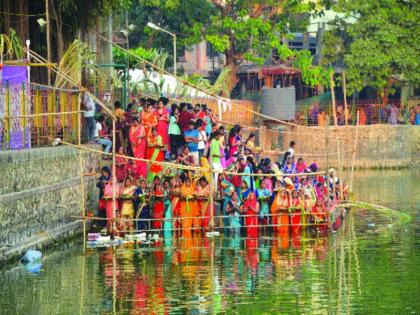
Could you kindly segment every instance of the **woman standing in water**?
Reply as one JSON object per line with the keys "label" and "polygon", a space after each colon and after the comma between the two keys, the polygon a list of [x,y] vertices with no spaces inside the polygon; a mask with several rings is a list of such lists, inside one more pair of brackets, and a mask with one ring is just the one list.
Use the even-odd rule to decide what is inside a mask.
{"label": "woman standing in water", "polygon": [[134,194],[136,190],[136,186],[133,185],[132,177],[127,177],[124,181],[124,186],[121,193],[120,197],[122,201],[121,214],[124,224],[124,233],[131,233],[134,227],[133,223],[134,215],[134,204],[133,200]]}
{"label": "woman standing in water", "polygon": [[153,198],[153,217],[152,228],[158,232],[163,229],[162,228],[162,220],[164,216],[164,193],[161,182],[160,181],[158,177],[156,177],[154,181]]}
{"label": "woman standing in water", "polygon": [[172,190],[171,187],[169,180],[164,180],[163,185],[164,205],[164,227],[163,225],[164,232],[171,232],[173,228],[172,219],[172,212],[171,193]]}
{"label": "woman standing in water", "polygon": [[231,233],[233,236],[238,235],[240,235],[241,223],[241,218],[240,218],[242,210],[241,211],[242,205],[242,203],[237,192],[235,190],[232,194],[232,199],[228,202],[226,207],[226,211],[230,218],[230,229]]}
{"label": "woman standing in water", "polygon": [[204,176],[199,179],[199,182],[196,189],[196,190],[198,213],[199,217],[198,221],[203,229],[208,231],[210,219],[210,210],[211,212],[209,200],[210,192],[210,188],[207,180]]}
{"label": "woman standing in water", "polygon": [[258,221],[259,205],[255,196],[254,192],[251,191],[248,195],[248,196],[244,202],[244,211],[246,216],[245,219],[245,224],[246,228],[247,236],[251,238],[257,238],[258,236]]}

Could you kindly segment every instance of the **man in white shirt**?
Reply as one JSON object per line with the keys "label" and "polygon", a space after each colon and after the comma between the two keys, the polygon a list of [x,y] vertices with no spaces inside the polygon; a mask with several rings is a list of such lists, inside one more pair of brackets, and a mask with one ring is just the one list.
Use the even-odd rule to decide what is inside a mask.
{"label": "man in white shirt", "polygon": [[286,151],[290,153],[290,157],[293,157],[294,156],[294,152],[295,146],[296,145],[295,141],[291,141],[289,145],[290,146],[288,150]]}
{"label": "man in white shirt", "polygon": [[94,142],[101,145],[105,146],[104,151],[104,152],[109,153],[111,149],[112,145],[112,141],[109,139],[105,137],[101,137],[101,132],[103,128],[102,125],[102,123],[104,119],[101,115],[96,122],[95,126],[94,137]]}
{"label": "man in white shirt", "polygon": [[95,121],[94,117],[95,113],[95,105],[91,97],[86,93],[84,93],[82,103],[84,112],[83,114],[85,122],[85,134],[86,140],[90,143],[94,142],[95,125]]}

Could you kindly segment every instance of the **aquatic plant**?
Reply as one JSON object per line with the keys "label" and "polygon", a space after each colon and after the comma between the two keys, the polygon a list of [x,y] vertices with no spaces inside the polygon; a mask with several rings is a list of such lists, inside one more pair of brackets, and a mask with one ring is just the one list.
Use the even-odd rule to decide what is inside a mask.
{"label": "aquatic plant", "polygon": [[355,209],[364,210],[375,211],[397,224],[406,224],[412,221],[412,216],[407,213],[379,205],[360,201],[350,201],[340,205],[344,207],[350,207]]}

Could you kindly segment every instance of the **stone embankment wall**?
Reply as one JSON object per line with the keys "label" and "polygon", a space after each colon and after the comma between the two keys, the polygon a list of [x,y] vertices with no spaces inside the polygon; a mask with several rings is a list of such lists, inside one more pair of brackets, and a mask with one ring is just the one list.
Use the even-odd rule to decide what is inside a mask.
{"label": "stone embankment wall", "polygon": [[[74,217],[81,214],[80,164],[78,150],[70,147],[59,146],[50,148],[41,148],[18,151],[10,151],[0,152],[0,261],[18,255],[29,248],[61,238],[81,228],[81,221]],[[94,207],[97,199],[97,191],[94,177],[84,177],[85,200],[88,209]],[[87,153],[82,151],[83,169],[84,174],[96,172],[98,165],[98,155]]]}
{"label": "stone embankment wall", "polygon": [[[287,149],[290,141],[295,139],[296,143],[296,152],[297,156],[303,155],[307,163],[317,161],[319,165],[326,166],[328,161],[328,166],[338,167],[337,155],[337,135],[339,140],[339,149],[343,156],[342,160],[345,167],[349,168],[351,165],[355,142],[356,128],[359,128],[359,133],[355,166],[357,168],[385,168],[420,167],[420,126],[392,125],[379,125],[361,126],[357,127],[353,126],[342,126],[337,129],[330,127],[328,131],[324,128],[313,128],[293,127],[289,129],[290,134],[283,134],[281,141],[283,144],[283,149]],[[327,162],[325,155],[327,151],[330,154]],[[328,146],[326,146],[326,133],[328,136]]]}

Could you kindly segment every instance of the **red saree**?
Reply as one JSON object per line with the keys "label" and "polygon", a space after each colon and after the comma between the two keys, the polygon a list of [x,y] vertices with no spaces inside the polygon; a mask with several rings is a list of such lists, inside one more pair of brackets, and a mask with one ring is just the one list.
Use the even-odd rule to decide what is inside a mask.
{"label": "red saree", "polygon": [[162,142],[164,146],[164,150],[168,150],[169,138],[168,132],[169,124],[169,112],[166,108],[156,109],[157,123],[157,124],[156,128],[157,132],[162,138]]}
{"label": "red saree", "polygon": [[[132,145],[132,149],[134,157],[144,159],[146,150],[146,140],[145,135],[146,137],[145,127],[142,125],[138,125],[130,127],[129,134],[129,139]],[[142,161],[135,161],[137,168],[138,177],[139,176],[146,178],[147,172],[147,166],[146,162]]]}
{"label": "red saree", "polygon": [[153,207],[153,219],[152,225],[153,229],[161,230],[162,228],[162,221],[164,213],[164,198],[163,200],[164,195],[163,195],[162,191],[156,190],[154,191],[155,199]]}
{"label": "red saree", "polygon": [[245,224],[246,228],[247,236],[253,238],[257,238],[258,236],[258,215],[257,200],[253,194],[252,200],[249,195],[248,198],[244,203],[244,206],[246,210]]}

